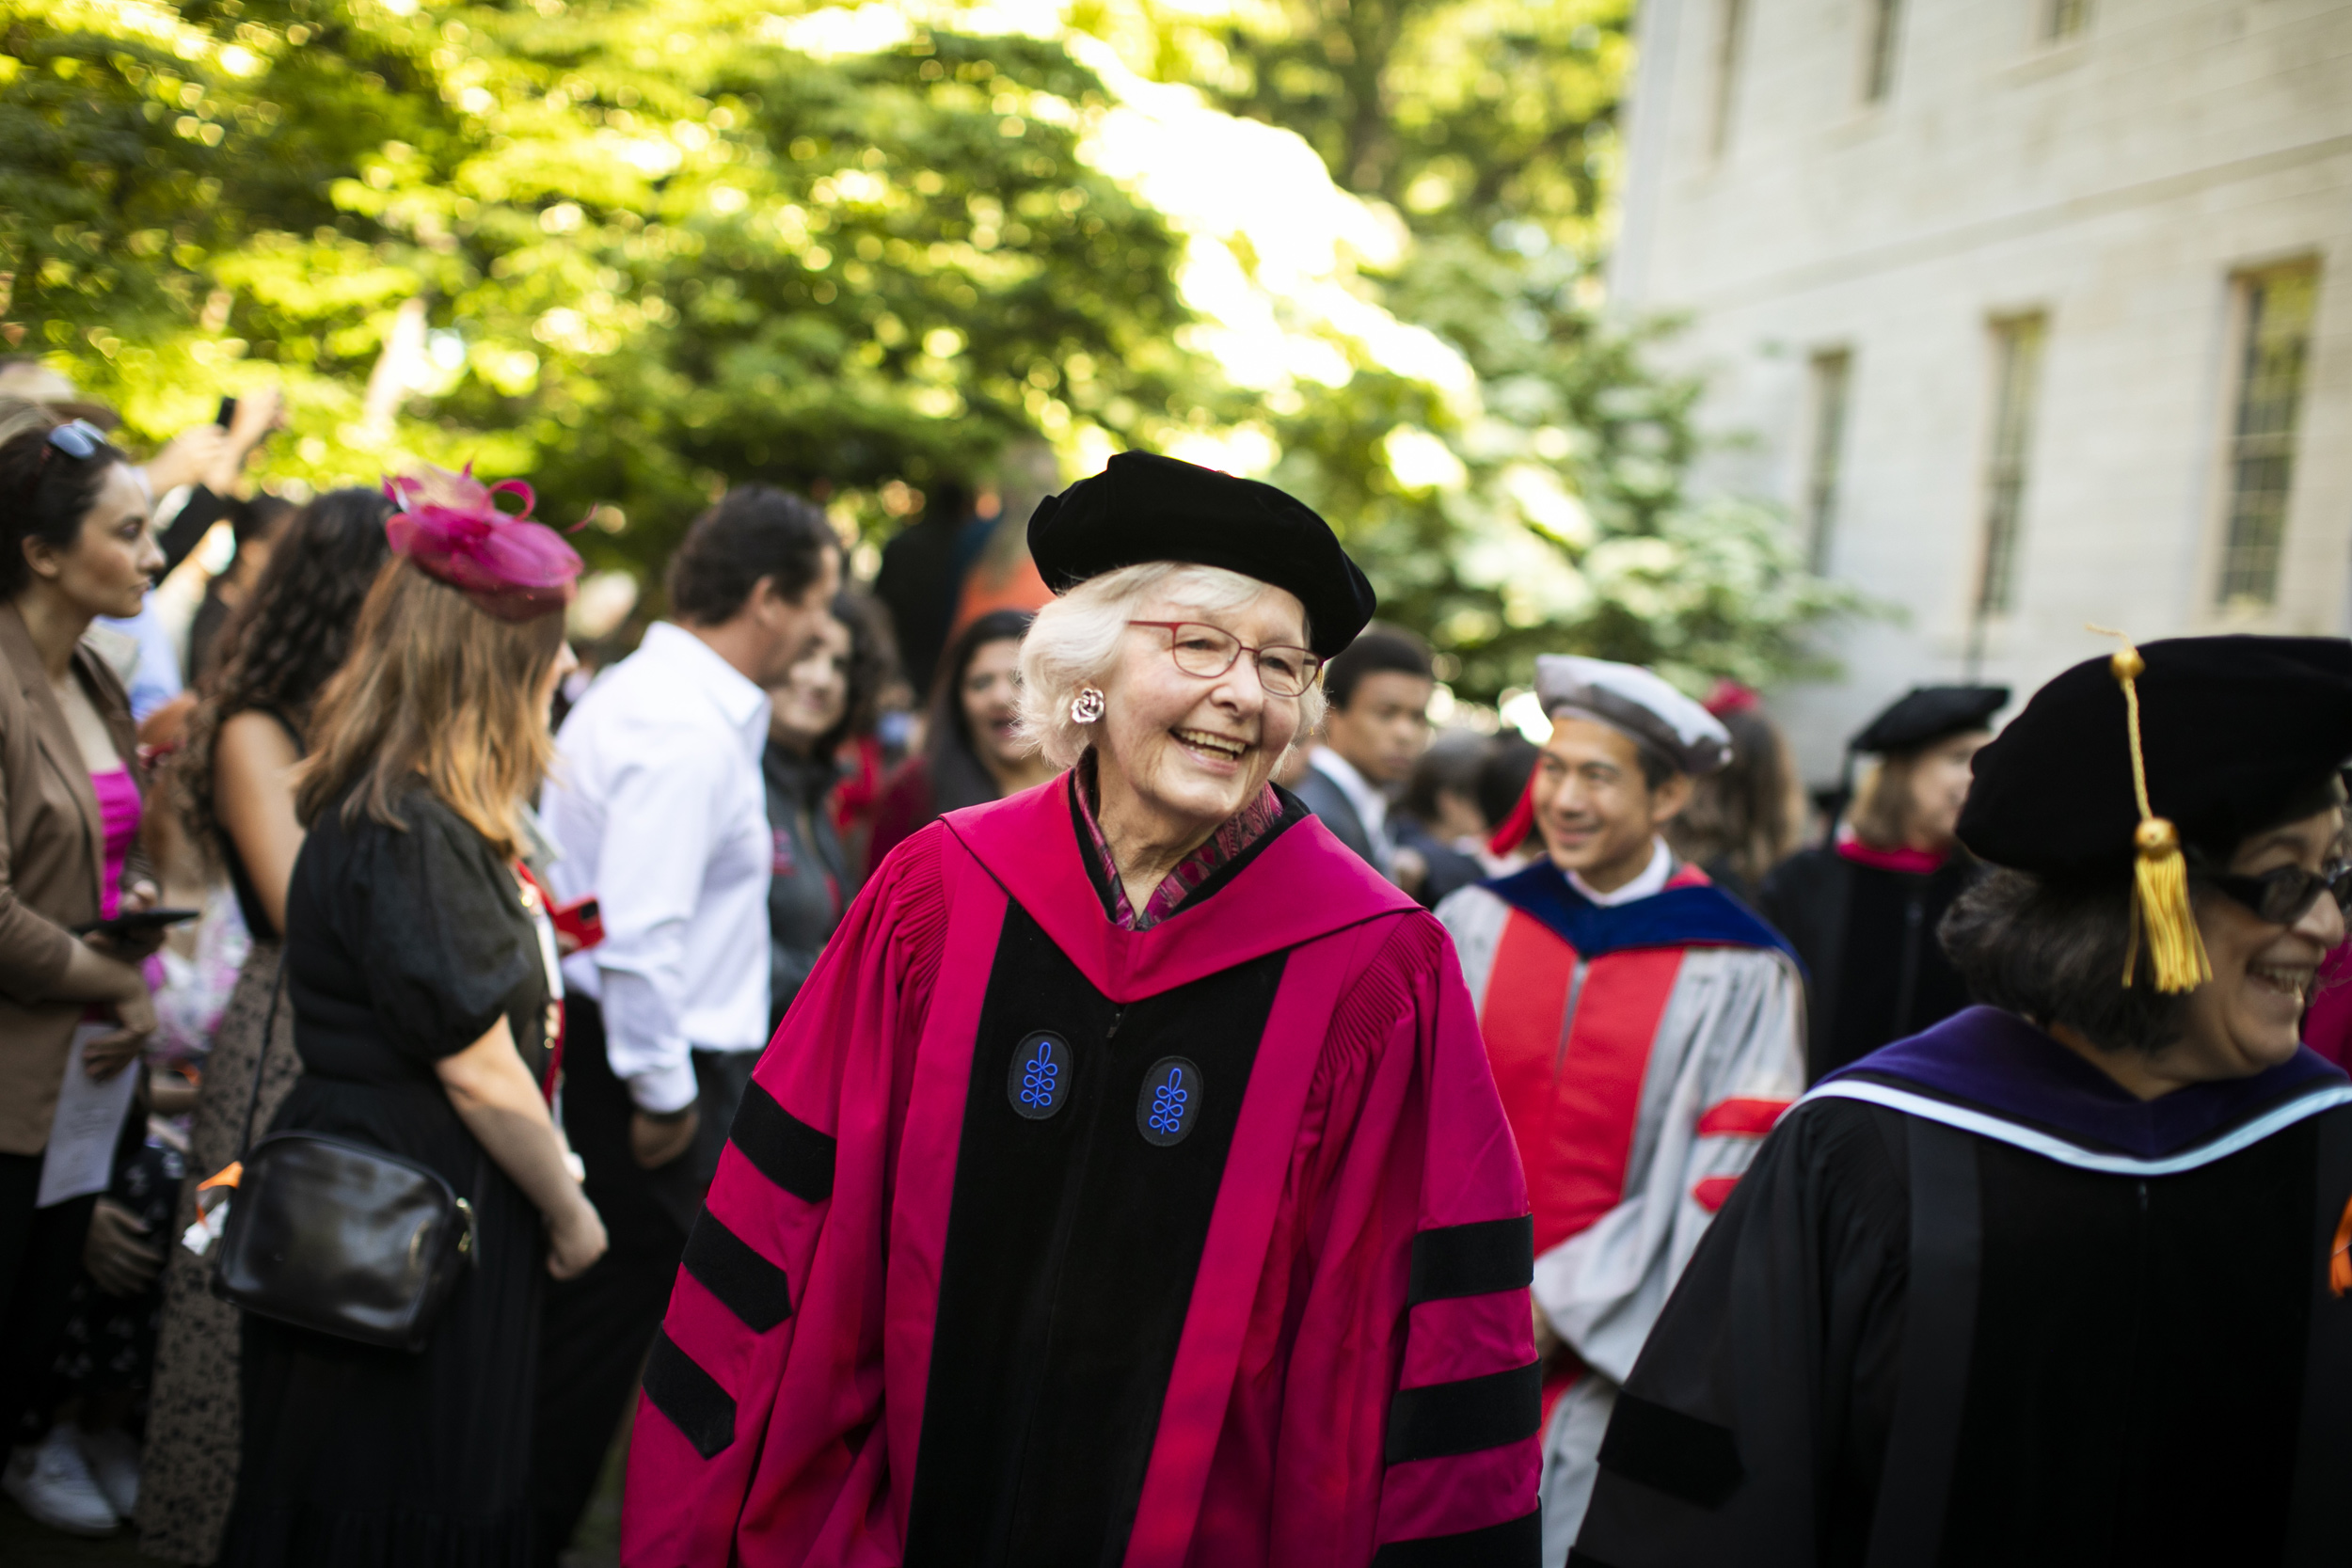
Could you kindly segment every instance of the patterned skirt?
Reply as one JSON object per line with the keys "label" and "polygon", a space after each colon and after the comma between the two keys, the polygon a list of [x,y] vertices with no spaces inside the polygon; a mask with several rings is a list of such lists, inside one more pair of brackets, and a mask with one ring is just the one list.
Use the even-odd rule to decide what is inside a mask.
{"label": "patterned skirt", "polygon": [[249,1105],[255,1132],[264,1130],[299,1075],[291,1003],[279,1002],[270,1029],[281,952],[278,942],[256,940],[238,977],[206,1064],[192,1123],[186,1176],[168,1238],[163,1308],[136,1516],[142,1553],[174,1562],[207,1565],[216,1559],[235,1490],[241,1438],[239,1379],[241,1313],[209,1293],[210,1260],[190,1254],[178,1239],[196,1219],[196,1185],[242,1155]]}

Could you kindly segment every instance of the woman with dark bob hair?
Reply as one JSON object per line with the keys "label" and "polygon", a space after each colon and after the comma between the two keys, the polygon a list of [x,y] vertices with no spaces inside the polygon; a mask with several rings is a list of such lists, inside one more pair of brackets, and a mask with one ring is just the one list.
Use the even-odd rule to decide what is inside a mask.
{"label": "woman with dark bob hair", "polygon": [[866,864],[870,875],[900,842],[945,813],[1007,797],[1045,782],[1055,771],[1019,727],[1019,650],[1033,617],[1026,610],[1000,610],[982,614],[956,634],[942,657],[938,679],[933,684],[923,751],[901,765],[884,784],[877,808]]}
{"label": "woman with dark bob hair", "polygon": [[1321,714],[1320,667],[1371,618],[1373,592],[1324,520],[1279,490],[1162,457],[1126,452],[1035,512],[1030,552],[1058,594],[1020,641],[1020,725],[1057,773],[1010,797],[946,814],[888,855],[799,992],[747,1089],[644,1373],[623,1516],[623,1560],[664,1567],[921,1563],[1338,1568],[1451,1562],[1536,1568],[1539,1386],[1528,1298],[1533,1237],[1518,1164],[1445,931],[1270,780]]}
{"label": "woman with dark bob hair", "polygon": [[2086,662],[2053,679],[1977,758],[1959,837],[1994,871],[1963,895],[1942,927],[1946,947],[1980,1003],[1825,1078],[1778,1126],[1704,1241],[1634,1370],[1601,1451],[1602,1476],[1572,1560],[1641,1568],[1667,1565],[2254,1565],[2346,1562],[2343,1505],[2352,1428],[2352,1082],[2297,1040],[2305,1003],[2323,956],[2345,938],[2344,761],[2352,754],[2352,645],[2339,640],[2221,637],[2168,641]]}

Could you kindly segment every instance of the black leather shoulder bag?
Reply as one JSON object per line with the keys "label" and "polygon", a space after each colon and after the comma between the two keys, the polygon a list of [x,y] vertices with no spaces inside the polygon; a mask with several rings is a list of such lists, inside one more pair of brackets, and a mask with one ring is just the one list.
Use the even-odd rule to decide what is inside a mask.
{"label": "black leather shoulder bag", "polygon": [[243,1167],[215,1259],[212,1293],[247,1312],[304,1329],[386,1348],[420,1353],[472,1257],[472,1209],[438,1173],[416,1162],[348,1139],[306,1132],[282,1132],[251,1141],[263,1064],[286,984],[284,958],[265,1026],[243,1136]]}

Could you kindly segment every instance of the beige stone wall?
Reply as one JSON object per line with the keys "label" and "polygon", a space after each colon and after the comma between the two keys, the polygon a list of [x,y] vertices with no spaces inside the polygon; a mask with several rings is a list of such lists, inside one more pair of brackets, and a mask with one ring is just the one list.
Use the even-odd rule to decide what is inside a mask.
{"label": "beige stone wall", "polygon": [[[2049,0],[1901,0],[1891,93],[1864,103],[1866,32],[1876,0],[1748,0],[1722,151],[1713,149],[1724,0],[1646,0],[1612,298],[1627,310],[1689,312],[1693,325],[1676,353],[1714,377],[1704,418],[1712,429],[1754,438],[1711,462],[1708,482],[1773,496],[1800,510],[1811,466],[1811,356],[1836,348],[1853,356],[1830,572],[1900,608],[1904,623],[1860,627],[1840,638],[1846,682],[1788,694],[1778,704],[1815,778],[1833,772],[1841,737],[1909,683],[1961,678],[1975,643],[1984,676],[2028,689],[2098,647],[2082,622],[2124,626],[2142,638],[2227,627],[2341,634],[2352,628],[2352,4],[2342,0],[2091,0],[2085,31],[2055,44],[2039,37]],[[2298,258],[2317,262],[2319,292],[2277,604],[2252,615],[2215,608],[2242,272]],[[2040,312],[2048,324],[2023,509],[2013,610],[1973,634],[1994,396],[1994,319]]]}

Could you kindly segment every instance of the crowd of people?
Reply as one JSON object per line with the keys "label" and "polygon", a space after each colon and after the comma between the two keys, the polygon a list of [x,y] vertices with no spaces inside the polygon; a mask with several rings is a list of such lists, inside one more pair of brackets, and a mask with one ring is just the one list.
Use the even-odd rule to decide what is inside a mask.
{"label": "crowd of people", "polygon": [[[1279,1565],[2344,1561],[2330,1498],[2352,1448],[2352,1012],[2341,993],[2352,646],[2334,640],[2192,638],[2102,653],[2031,695],[1964,685],[1905,691],[1853,737],[1838,785],[1811,797],[1758,694],[1726,682],[1701,701],[1644,668],[1559,652],[1533,660],[1528,729],[1436,728],[1439,660],[1394,626],[1325,520],[1275,487],[1136,452],[1017,513],[945,484],[863,588],[825,512],[766,484],[729,489],[686,530],[633,649],[582,671],[567,630],[582,562],[522,484],[421,467],[294,502],[246,493],[278,412],[253,397],[139,465],[52,372],[0,364],[0,1486],[38,1521],[184,1563],[554,1565],[585,1515],[618,1433],[631,1433],[621,1554],[628,1564],[1107,1561]],[[234,548],[176,638],[151,590],[221,527]]]}

